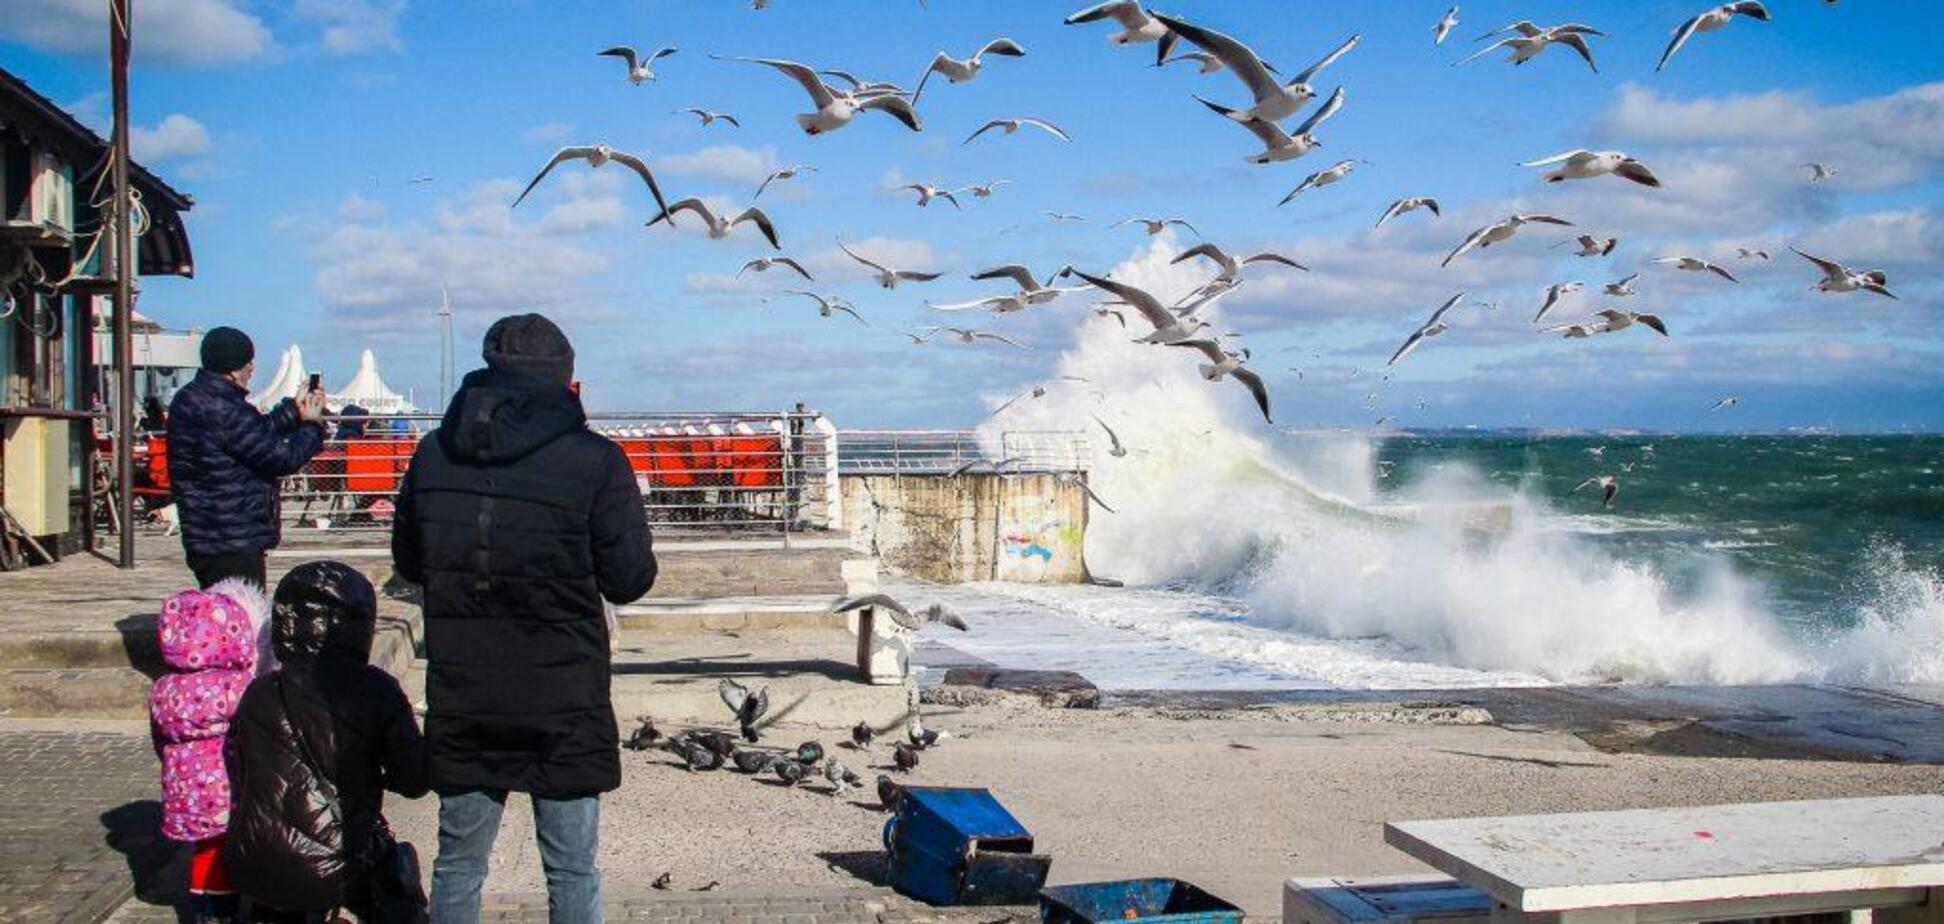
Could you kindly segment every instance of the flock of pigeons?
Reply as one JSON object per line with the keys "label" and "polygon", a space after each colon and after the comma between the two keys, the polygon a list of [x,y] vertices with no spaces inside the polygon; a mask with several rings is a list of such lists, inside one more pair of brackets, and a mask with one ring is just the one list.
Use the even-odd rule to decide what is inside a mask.
{"label": "flock of pigeons", "polygon": [[[863,786],[862,777],[817,740],[806,741],[791,749],[759,747],[771,711],[768,687],[754,691],[733,679],[720,679],[717,693],[735,720],[736,733],[703,727],[692,728],[673,735],[663,733],[650,716],[642,716],[622,746],[633,751],[661,750],[675,756],[690,772],[721,770],[727,766],[752,777],[772,774],[787,788],[820,779],[829,786],[826,793],[836,798]],[[830,610],[836,614],[872,607],[906,630],[914,632],[934,623],[965,632],[970,627],[956,611],[937,601],[914,612],[886,594],[875,593],[842,598]],[[920,766],[920,753],[951,737],[949,732],[926,728],[915,701],[901,724],[906,740],[894,742],[885,768],[906,775]],[[848,747],[868,759],[882,730],[863,720],[851,729]],[[904,788],[889,775],[881,772],[874,781],[881,811],[893,811]]]}
{"label": "flock of pigeons", "polygon": [[[1287,77],[1248,45],[1224,32],[1143,7],[1141,0],[1106,0],[1067,16],[1068,26],[1110,22],[1119,28],[1107,37],[1117,46],[1156,45],[1155,66],[1190,61],[1200,74],[1232,74],[1249,100],[1232,105],[1196,95],[1209,110],[1245,129],[1262,145],[1245,159],[1257,165],[1297,160],[1323,144],[1317,133],[1346,106],[1342,85],[1322,95],[1318,78],[1361,43],[1361,35],[1351,35],[1307,68]],[[1107,297],[1094,305],[1094,316],[1130,326],[1127,309],[1148,328],[1135,342],[1193,350],[1205,381],[1235,380],[1247,388],[1265,420],[1274,420],[1264,379],[1248,367],[1250,350],[1232,348],[1197,312],[1243,284],[1247,267],[1269,264],[1306,272],[1310,269],[1289,256],[1272,252],[1234,254],[1206,241],[1184,251],[1173,262],[1202,261],[1216,271],[1207,281],[1173,304],[1129,283],[1067,265],[1043,277],[1024,264],[1006,264],[972,274],[974,280],[1009,281],[1015,289],[960,303],[928,305],[942,312],[981,312],[999,319],[1089,288]],[[775,58],[711,55],[713,59],[767,68],[800,87],[813,108],[794,117],[801,131],[812,137],[843,129],[863,113],[882,113],[915,132],[925,128],[918,106],[934,76],[952,85],[978,79],[988,64],[1028,54],[1021,43],[1000,35],[959,58],[942,49],[933,56],[912,89],[842,70]],[[617,162],[641,176],[658,209],[647,225],[671,224],[692,216],[712,239],[727,238],[738,225],[752,224],[775,251],[783,248],[776,224],[754,201],[771,185],[816,169],[799,164],[770,173],[741,211],[719,214],[697,196],[669,202],[645,160],[599,144],[563,147],[546,163],[514,205],[563,162],[582,159],[594,168]],[[1478,37],[1497,41],[1456,62],[1462,65],[1497,49],[1509,49],[1509,64],[1524,65],[1555,44],[1571,48],[1596,72],[1593,42],[1607,34],[1580,22],[1542,26],[1522,19]],[[1662,182],[1645,163],[1623,151],[1573,149],[1526,162],[1547,184],[1615,177],[1652,190]],[[1579,319],[1538,329],[1542,333],[1583,340],[1640,327],[1668,336],[1670,328],[1660,316],[1613,305]],[[1741,0],[1705,9],[1679,26],[1655,69],[1664,68],[1698,34],[1716,31],[1740,19],[1768,22],[1771,13],[1760,0]],[[1508,241],[1528,226],[1573,226],[1558,214],[1517,213],[1468,233],[1443,260],[1441,266]],[[1881,270],[1860,271],[1795,249],[1824,275],[1815,288],[1834,293],[1866,291],[1894,298]],[[1026,115],[987,119],[961,143],[1026,131],[1059,144],[1073,141],[1069,133],[1051,122]],[[942,274],[892,266],[883,257],[864,254],[839,241],[845,254],[867,269],[885,290],[937,280]],[[1461,291],[1448,299],[1405,339],[1385,365],[1393,366],[1449,330],[1448,315],[1465,301]],[[943,336],[967,345],[988,342],[1025,348],[1010,336],[969,326],[936,324],[903,334],[916,346]],[[959,208],[961,193],[985,199],[1007,180],[953,188],[924,183],[903,185],[921,208],[941,199]],[[670,46],[645,55],[624,45],[599,52],[622,60],[633,83],[657,80],[651,66],[678,52]],[[842,295],[802,288],[782,293],[814,301],[822,318],[844,314],[868,326],[863,313]],[[1350,157],[1308,175],[1281,202],[1341,181],[1366,161]],[[1435,218],[1443,215],[1435,197],[1413,194],[1394,200],[1377,219],[1377,227],[1422,209]],[[745,261],[736,275],[782,269],[814,284],[814,276],[800,261],[779,253]],[[1729,269],[1700,257],[1681,255],[1657,258],[1652,263],[1738,282]],[[1177,226],[1200,236],[1184,217],[1131,217],[1112,226],[1138,225],[1151,236]],[[1619,246],[1619,238],[1578,234],[1578,257],[1606,257]],[[1549,285],[1532,323],[1542,322],[1582,281]],[[1455,5],[1432,27],[1434,45],[1441,45],[1460,20]],[[1637,272],[1600,288],[1614,300],[1633,296]],[[733,115],[700,108],[686,108],[706,126],[721,122],[741,128]],[[1806,164],[1811,182],[1822,182],[1836,173],[1828,164]],[[1080,216],[1045,212],[1055,224],[1083,220]],[[1742,248],[1741,259],[1769,259],[1765,251]]]}

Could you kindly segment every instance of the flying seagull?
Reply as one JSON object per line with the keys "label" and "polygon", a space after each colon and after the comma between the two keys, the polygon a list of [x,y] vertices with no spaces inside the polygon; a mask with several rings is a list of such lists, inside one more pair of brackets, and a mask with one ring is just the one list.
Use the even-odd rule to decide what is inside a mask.
{"label": "flying seagull", "polygon": [[732,217],[718,216],[701,199],[690,197],[664,207],[663,211],[648,222],[646,226],[653,226],[665,220],[673,226],[673,213],[681,211],[691,211],[704,221],[708,237],[712,239],[726,239],[736,225],[746,222],[754,223],[773,248],[781,249],[776,231],[769,217],[759,207],[751,206]]}
{"label": "flying seagull", "polygon": [[1231,286],[1240,281],[1243,265],[1261,262],[1276,263],[1307,272],[1308,268],[1288,257],[1272,252],[1261,252],[1238,259],[1226,253],[1215,243],[1203,243],[1190,248],[1169,262],[1173,265],[1197,257],[1205,257],[1218,265],[1219,273],[1209,285]]}
{"label": "flying seagull", "polygon": [[992,195],[996,187],[1011,183],[1007,180],[1001,179],[981,184],[972,184],[962,187],[956,191],[969,192],[976,198],[986,198]]}
{"label": "flying seagull", "polygon": [[1412,196],[1396,199],[1384,212],[1373,227],[1380,227],[1392,218],[1405,214],[1421,207],[1429,210],[1432,214],[1441,216],[1440,206],[1435,198],[1423,196]]}
{"label": "flying seagull", "polygon": [[726,122],[732,126],[740,128],[740,121],[730,114],[693,107],[677,110],[675,114],[686,113],[694,114],[699,118],[701,126],[706,127],[719,120]]}
{"label": "flying seagull", "polygon": [[1684,255],[1657,258],[1651,262],[1656,264],[1671,265],[1680,270],[1703,272],[1712,272],[1732,282],[1739,282],[1734,276],[1721,266],[1701,258]]}
{"label": "flying seagull", "polygon": [[1619,488],[1619,483],[1617,477],[1610,475],[1588,477],[1570,492],[1576,493],[1588,487],[1599,487],[1602,492],[1601,505],[1603,509],[1611,506]]}
{"label": "flying seagull", "polygon": [[1208,326],[1206,322],[1196,319],[1184,320],[1168,310],[1157,298],[1142,289],[1106,278],[1093,276],[1069,267],[1061,273],[1076,276],[1135,308],[1154,328],[1153,332],[1137,340],[1144,343],[1167,344],[1192,339],[1197,331]]}
{"label": "flying seagull", "polygon": [[631,169],[643,179],[659,208],[666,212],[668,206],[650,169],[642,159],[632,154],[616,150],[605,144],[570,146],[559,149],[510,206],[517,207],[536,186],[558,165],[568,160],[583,159],[592,167],[598,168],[610,162],[618,163]]}
{"label": "flying seagull", "polygon": [[1448,9],[1444,15],[1434,27],[1434,45],[1441,45],[1458,21],[1458,6],[1454,5]]}
{"label": "flying seagull", "polygon": [[1758,259],[1764,261],[1770,261],[1770,255],[1765,251],[1760,249],[1737,246],[1737,258],[1744,260]]}
{"label": "flying seagull", "polygon": [[1627,297],[1636,294],[1632,284],[1639,274],[1635,272],[1615,282],[1609,282],[1604,285],[1605,294],[1616,297]]}
{"label": "flying seagull", "polygon": [[816,108],[814,112],[797,114],[796,120],[805,133],[813,136],[834,131],[850,123],[860,111],[871,110],[882,111],[895,117],[913,131],[921,131],[920,117],[907,99],[892,92],[867,94],[863,91],[841,92],[824,83],[813,68],[797,62],[779,59],[711,56],[719,60],[732,60],[769,66],[795,81],[808,93]]}
{"label": "flying seagull", "polygon": [[898,625],[908,630],[916,631],[928,624],[936,623],[962,631],[969,631],[969,626],[959,614],[944,603],[934,602],[914,612],[886,594],[875,593],[845,597],[832,606],[831,613],[843,613],[867,607],[877,608],[883,611]]}
{"label": "flying seagull", "polygon": [[1442,261],[1441,266],[1448,266],[1451,261],[1475,248],[1484,248],[1509,239],[1525,224],[1536,222],[1570,226],[1571,222],[1551,215],[1539,213],[1522,213],[1512,215],[1496,223],[1477,229],[1469,235]]}
{"label": "flying seagull", "polygon": [[980,340],[990,340],[1004,343],[1023,349],[1028,349],[1026,345],[1005,336],[987,331],[940,325],[935,325],[925,329],[921,342],[940,333],[951,334],[964,344],[975,344]]}
{"label": "flying seagull", "polygon": [[819,305],[819,313],[821,317],[828,318],[833,317],[835,312],[841,311],[851,316],[865,326],[870,326],[848,302],[837,296],[827,296],[804,290],[785,290],[789,294],[804,296],[815,300]]}
{"label": "flying seagull", "polygon": [[1513,50],[1508,63],[1521,65],[1535,57],[1553,44],[1565,45],[1574,49],[1596,74],[1597,68],[1586,36],[1604,36],[1604,33],[1583,25],[1570,23],[1549,27],[1538,27],[1528,21],[1522,20],[1507,27],[1487,33],[1480,40],[1508,31],[1519,33],[1500,40],[1455,63],[1454,66],[1465,64],[1498,48],[1505,47]]}
{"label": "flying seagull", "polygon": [[1313,135],[1314,130],[1339,110],[1343,103],[1343,87],[1338,87],[1319,109],[1313,112],[1301,123],[1294,134],[1286,132],[1275,122],[1257,118],[1238,118],[1239,111],[1198,96],[1194,97],[1216,113],[1237,121],[1254,134],[1265,146],[1261,153],[1250,155],[1245,159],[1250,163],[1266,164],[1297,159],[1322,144]]}
{"label": "flying seagull", "polygon": [[1575,242],[1579,243],[1579,249],[1575,252],[1575,256],[1588,257],[1604,256],[1609,254],[1616,248],[1619,241],[1618,237],[1597,238],[1589,234],[1583,234],[1572,240],[1560,242],[1553,247]]}
{"label": "flying seagull", "polygon": [[942,198],[952,203],[955,208],[962,208],[953,191],[928,184],[912,183],[896,187],[900,191],[911,190],[917,193],[917,205],[922,208],[928,206],[933,199]]}
{"label": "flying seagull", "polygon": [[911,97],[912,104],[916,105],[930,76],[936,72],[952,83],[962,83],[974,79],[982,70],[982,57],[987,54],[1017,57],[1023,57],[1026,53],[1024,48],[1010,38],[1000,37],[989,42],[965,59],[955,59],[942,50],[938,52],[920,79]]}
{"label": "flying seagull", "polygon": [[1659,72],[1694,33],[1719,30],[1729,24],[1737,14],[1765,22],[1771,19],[1768,9],[1758,0],[1740,0],[1710,8],[1689,19],[1678,28],[1656,67]]}
{"label": "flying seagull", "polygon": [[1070,142],[1071,138],[1065,131],[1050,122],[1040,119],[1028,117],[1006,118],[990,120],[966,138],[962,144],[967,144],[989,130],[1000,127],[1007,136],[1017,132],[1022,125],[1029,125],[1038,128],[1063,142]]}
{"label": "flying seagull", "polygon": [[1791,250],[1814,264],[1823,272],[1824,276],[1814,287],[1820,292],[1841,293],[1864,290],[1894,299],[1898,298],[1887,289],[1887,277],[1882,270],[1852,271],[1840,263],[1810,255],[1791,246]]}
{"label": "flying seagull", "polygon": [[1569,293],[1577,291],[1583,287],[1583,283],[1576,281],[1559,283],[1549,286],[1544,295],[1544,301],[1530,323],[1536,323],[1545,317],[1558,303],[1563,295]]}
{"label": "flying seagull", "polygon": [[1170,225],[1178,225],[1199,236],[1200,232],[1187,220],[1179,218],[1147,218],[1132,217],[1116,222],[1109,226],[1110,229],[1132,224],[1141,224],[1149,236],[1158,235]]}
{"label": "flying seagull", "polygon": [[1161,14],[1154,16],[1172,31],[1216,57],[1240,80],[1253,96],[1253,103],[1245,109],[1233,110],[1223,114],[1245,123],[1257,120],[1275,123],[1292,116],[1316,95],[1313,81],[1319,73],[1356,46],[1362,37],[1354,34],[1314,64],[1287,81],[1280,81],[1251,49],[1228,35]]}
{"label": "flying seagull", "polygon": [[817,167],[805,165],[794,165],[771,172],[762,182],[751,200],[758,198],[773,181],[792,179],[804,172],[817,172]]}
{"label": "flying seagull", "polygon": [[1738,406],[1740,402],[1739,396],[1733,395],[1728,395],[1718,400],[1709,408],[1709,412],[1717,411],[1725,408]]}
{"label": "flying seagull", "polygon": [[1088,380],[1080,376],[1062,375],[1043,383],[1039,383],[1005,401],[991,411],[989,416],[996,416],[1019,402],[1024,401],[1036,400],[1045,396],[1052,385],[1067,382],[1087,382]]}
{"label": "flying seagull", "polygon": [[1544,166],[1557,163],[1562,166],[1543,175],[1545,182],[1554,183],[1569,179],[1584,179],[1612,174],[1648,187],[1658,187],[1662,184],[1643,163],[1622,151],[1591,151],[1583,149],[1576,149],[1521,163],[1526,167]]}
{"label": "flying seagull", "polygon": [[675,54],[679,50],[674,47],[662,47],[643,59],[632,46],[616,46],[597,53],[601,56],[615,56],[624,60],[627,70],[627,79],[632,83],[638,85],[644,82],[658,79],[652,70],[653,62],[663,57]]}
{"label": "flying seagull", "polygon": [[1019,287],[1025,305],[1036,305],[1051,302],[1063,294],[1083,290],[1085,286],[1060,287],[1052,285],[1053,279],[1058,277],[1057,273],[1044,283],[1037,282],[1027,268],[1018,264],[1007,264],[982,271],[971,275],[972,280],[986,280],[1004,278],[1013,280]]}
{"label": "flying seagull", "polygon": [[1284,205],[1306,190],[1332,184],[1344,178],[1360,163],[1366,164],[1370,162],[1360,159],[1345,159],[1327,168],[1311,174],[1279,201],[1278,206]]}
{"label": "flying seagull", "polygon": [[893,289],[902,281],[922,282],[934,280],[943,274],[892,269],[862,256],[853,251],[839,240],[839,248],[855,261],[874,270],[880,286],[886,289]]}
{"label": "flying seagull", "polygon": [[1665,337],[1670,334],[1663,320],[1657,314],[1633,312],[1615,308],[1607,308],[1595,313],[1604,320],[1602,332],[1610,333],[1626,329],[1636,324],[1642,325],[1659,333]]}
{"label": "flying seagull", "polygon": [[750,260],[743,265],[736,275],[740,277],[745,271],[763,272],[775,266],[785,266],[795,271],[807,281],[815,280],[795,259],[785,256],[778,257],[762,257]]}
{"label": "flying seagull", "polygon": [[1442,318],[1465,297],[1465,293],[1461,291],[1449,299],[1433,312],[1435,313],[1404,341],[1385,365],[1390,366],[1394,365],[1418,347],[1425,339],[1437,336],[1445,332],[1449,328]]}
{"label": "flying seagull", "polygon": [[1198,67],[1198,73],[1205,74],[1218,72],[1225,69],[1226,65],[1218,58],[1209,53],[1201,51],[1193,51],[1176,54],[1158,61],[1156,66],[1163,67],[1169,64],[1186,61],[1196,63]]}
{"label": "flying seagull", "polygon": [[1063,21],[1067,25],[1090,23],[1110,18],[1123,27],[1122,31],[1109,35],[1109,41],[1120,46],[1150,42],[1160,42],[1160,56],[1165,57],[1179,38],[1157,19],[1144,10],[1139,0],[1108,0],[1075,12]]}
{"label": "flying seagull", "polygon": [[1095,420],[1107,435],[1110,441],[1109,456],[1115,458],[1121,458],[1128,454],[1117,433],[1096,415]]}
{"label": "flying seagull", "polygon": [[1204,380],[1215,382],[1231,376],[1248,389],[1266,422],[1273,424],[1269,397],[1264,383],[1258,375],[1244,366],[1247,355],[1226,351],[1218,341],[1210,339],[1192,339],[1169,344],[1178,347],[1188,347],[1200,350],[1211,362],[1199,364],[1199,370]]}

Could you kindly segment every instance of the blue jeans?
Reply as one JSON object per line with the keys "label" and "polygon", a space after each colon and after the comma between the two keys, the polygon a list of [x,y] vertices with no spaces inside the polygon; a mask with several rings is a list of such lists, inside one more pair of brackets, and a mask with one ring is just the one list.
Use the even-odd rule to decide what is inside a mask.
{"label": "blue jeans", "polygon": [[[430,900],[432,924],[477,924],[481,893],[507,794],[502,790],[476,790],[440,795],[439,846],[434,865]],[[600,901],[600,873],[596,866],[598,838],[599,796],[552,800],[533,796],[537,841],[548,886],[550,924],[601,924]]]}

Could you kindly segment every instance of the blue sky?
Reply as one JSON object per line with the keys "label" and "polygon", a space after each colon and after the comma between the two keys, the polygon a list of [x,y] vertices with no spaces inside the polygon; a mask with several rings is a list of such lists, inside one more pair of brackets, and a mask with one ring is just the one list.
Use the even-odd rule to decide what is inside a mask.
{"label": "blue sky", "polygon": [[[439,284],[451,284],[462,372],[493,316],[538,309],[560,320],[577,342],[590,405],[613,409],[757,408],[807,401],[846,426],[962,426],[1051,371],[1082,325],[1099,324],[1082,295],[981,324],[1034,347],[910,346],[896,331],[943,319],[924,305],[1003,291],[966,274],[1013,261],[1045,274],[1068,262],[1096,273],[1155,258],[1139,228],[1107,226],[1131,215],[1181,216],[1229,250],[1280,249],[1314,272],[1265,270],[1219,305],[1219,329],[1235,331],[1275,393],[1280,424],[1369,425],[1375,403],[1407,425],[1925,429],[1944,428],[1944,181],[1944,64],[1934,50],[1944,8],[1927,2],[1772,0],[1774,18],[1697,36],[1660,75],[1651,70],[1670,31],[1701,3],[1463,3],[1453,37],[1434,49],[1429,31],[1447,4],[1180,0],[1163,8],[1238,37],[1292,74],[1355,32],[1365,40],[1318,78],[1321,91],[1346,87],[1346,107],[1320,131],[1324,147],[1291,164],[1246,165],[1256,141],[1190,98],[1247,102],[1233,76],[1150,67],[1153,46],[1112,47],[1109,25],[1062,26],[1078,2],[776,0],[762,12],[734,0],[592,4],[383,0],[139,0],[134,113],[146,162],[199,200],[191,219],[199,278],[147,281],[142,309],[173,325],[238,324],[269,354],[294,341],[329,381],[349,377],[359,348],[374,348],[391,383],[433,403]],[[769,251],[747,227],[725,241],[640,226],[653,212],[644,190],[619,168],[563,167],[516,212],[505,207],[557,145],[598,142],[647,154],[668,193],[741,206],[769,168],[802,162],[820,168],[762,196],[789,253],[813,268],[816,289],[853,298],[872,326],[818,317],[807,299],[760,300],[791,284],[777,273],[733,279],[743,261]],[[936,50],[965,54],[999,34],[1021,42],[1026,58],[992,58],[974,82],[926,87],[921,134],[874,113],[827,137],[804,137],[791,119],[808,97],[770,69],[709,59],[711,54],[785,57],[911,85]],[[0,62],[98,126],[107,112],[98,0],[14,0],[0,30]],[[1660,312],[1676,335],[1667,341],[1638,329],[1577,343],[1538,337],[1527,322],[1549,282],[1599,283],[1641,271],[1633,309]],[[1596,25],[1597,75],[1562,47],[1516,69],[1491,56],[1454,68],[1477,34],[1519,18]],[[1541,228],[1440,270],[1436,262],[1472,229],[1517,210],[1553,212],[1623,242],[1612,257],[1588,261],[1545,246],[1568,234]],[[1647,162],[1668,185],[1653,191],[1610,177],[1549,186],[1516,162],[1576,147],[1623,149]],[[1808,292],[1817,275],[1787,244],[1860,267],[1883,267],[1900,299]],[[1503,308],[1466,311],[1378,387],[1370,379],[1404,336],[1458,289]],[[939,281],[883,292],[835,250],[837,239],[906,268],[946,271]],[[598,49],[619,43],[682,49],[656,66],[662,80],[637,88]],[[969,183],[1010,179],[992,198],[917,208],[899,182]],[[1069,130],[1071,145],[1028,133],[959,143],[986,118],[1042,116]],[[1656,255],[1693,252],[1725,263],[1741,285],[1646,264]],[[1275,206],[1305,175],[1349,156],[1370,160],[1342,182]],[[1387,202],[1401,195],[1435,195],[1445,208],[1369,229]],[[693,105],[735,113],[744,127],[702,127],[672,110]],[[1837,179],[1812,186],[1798,163],[1831,162]],[[1702,413],[1719,395],[1743,396],[1733,418]],[[1770,263],[1735,261],[1735,245],[1770,251]],[[1562,319],[1614,303],[1581,295]],[[1044,209],[1084,214],[1087,222],[1052,226]],[[1180,231],[1162,256],[1197,239]]]}

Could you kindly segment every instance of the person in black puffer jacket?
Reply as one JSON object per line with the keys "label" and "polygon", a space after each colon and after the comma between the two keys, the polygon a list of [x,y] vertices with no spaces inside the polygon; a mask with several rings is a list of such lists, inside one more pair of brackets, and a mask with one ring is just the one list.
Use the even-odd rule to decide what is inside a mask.
{"label": "person in black puffer jacket", "polygon": [[602,601],[629,603],[649,591],[657,572],[635,475],[619,445],[591,431],[571,382],[573,350],[560,330],[539,314],[501,318],[487,333],[483,352],[488,367],[466,375],[439,428],[420,442],[401,487],[395,510],[392,550],[397,574],[423,586],[429,768],[441,801],[440,843],[432,878],[433,924],[475,921],[486,864],[508,790],[531,794],[554,922],[599,920],[599,875],[595,865],[600,794],[620,785],[618,734],[610,698],[610,648]]}
{"label": "person in black puffer jacket", "polygon": [[[424,743],[404,692],[392,675],[368,663],[375,630],[376,595],[368,579],[340,561],[317,561],[297,566],[279,582],[272,604],[273,649],[281,668],[254,680],[242,695],[224,750],[233,798],[224,855],[234,886],[253,906],[256,921],[303,921],[329,909],[344,908],[365,919],[368,892],[361,870],[374,830],[381,824],[384,790],[414,799],[428,792]],[[339,810],[330,811],[332,788]]]}
{"label": "person in black puffer jacket", "polygon": [[278,478],[295,473],[322,447],[324,398],[321,391],[306,392],[297,400],[286,399],[265,415],[247,401],[247,387],[254,370],[254,348],[248,337],[234,328],[217,327],[205,334],[201,346],[202,369],[171,399],[167,436],[169,476],[178,505],[182,539],[190,568],[204,590],[225,577],[245,577],[265,586],[265,552],[279,543]]}

